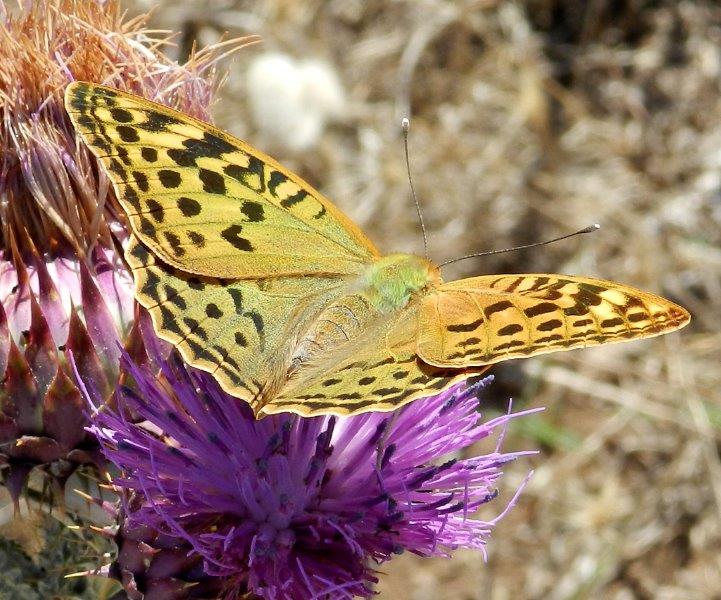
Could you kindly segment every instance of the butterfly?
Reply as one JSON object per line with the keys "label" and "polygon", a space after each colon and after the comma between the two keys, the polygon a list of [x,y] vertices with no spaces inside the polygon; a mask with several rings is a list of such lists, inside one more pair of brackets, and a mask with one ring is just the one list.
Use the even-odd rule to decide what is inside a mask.
{"label": "butterfly", "polygon": [[616,282],[553,274],[486,275],[444,283],[438,267],[424,258],[407,254],[382,255],[360,229],[323,195],[268,156],[208,124],[135,95],[92,83],[74,82],[66,88],[66,108],[77,131],[104,168],[129,219],[131,234],[124,254],[134,276],[136,300],[150,312],[157,336],[172,343],[189,365],[210,373],[226,392],[249,403],[256,415],[290,412],[305,415],[391,411],[415,399],[432,395],[487,369],[492,363],[552,352],[659,335],[683,327],[691,319],[685,309],[663,298]]}

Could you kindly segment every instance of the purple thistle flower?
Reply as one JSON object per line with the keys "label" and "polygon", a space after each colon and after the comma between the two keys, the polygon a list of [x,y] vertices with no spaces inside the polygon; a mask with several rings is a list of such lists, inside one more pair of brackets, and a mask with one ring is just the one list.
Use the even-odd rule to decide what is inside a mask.
{"label": "purple thistle flower", "polygon": [[[525,453],[502,453],[497,449],[489,455],[465,459],[456,458],[458,452],[504,428],[510,418],[524,414],[505,415],[482,424],[479,419],[477,394],[490,378],[466,388],[464,383],[436,396],[420,400],[393,413],[370,413],[356,416],[302,418],[288,413],[255,420],[248,405],[222,392],[209,374],[187,369],[173,353],[168,361],[160,360],[161,379],[126,358],[123,363],[136,386],[118,390],[118,412],[104,407],[92,412],[93,429],[107,457],[124,472],[114,483],[141,495],[145,501],[124,508],[129,521],[176,537],[203,560],[206,573],[223,579],[227,595],[250,592],[264,598],[368,597],[376,578],[369,562],[381,563],[406,550],[423,556],[444,555],[459,547],[483,549],[496,520],[482,521],[471,518],[476,509],[496,497],[495,486],[504,464]],[[126,412],[141,416],[142,422],[128,420]]]}

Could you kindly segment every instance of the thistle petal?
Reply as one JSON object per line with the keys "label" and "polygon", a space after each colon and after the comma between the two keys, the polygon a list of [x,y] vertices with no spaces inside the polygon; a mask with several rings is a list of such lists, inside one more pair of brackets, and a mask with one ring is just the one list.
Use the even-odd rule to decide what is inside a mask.
{"label": "thistle petal", "polygon": [[20,510],[19,501],[24,487],[27,481],[28,476],[34,465],[21,462],[16,462],[11,464],[7,468],[7,474],[4,480],[4,484],[12,499],[15,509],[15,515],[19,514]]}
{"label": "thistle petal", "polygon": [[45,396],[58,369],[57,351],[49,328],[42,311],[34,295],[31,295],[31,325],[26,337],[25,352],[25,358],[38,386],[38,392],[41,398]]}
{"label": "thistle petal", "polygon": [[50,387],[44,398],[43,415],[43,426],[47,435],[57,440],[66,452],[80,444],[87,435],[84,429],[86,422],[84,402],[80,393],[75,385],[62,369],[58,369]]}
{"label": "thistle petal", "polygon": [[80,284],[83,310],[88,333],[98,353],[105,355],[110,364],[118,364],[120,353],[118,345],[119,335],[112,317],[96,284],[88,269],[83,262],[80,262]]}
{"label": "thistle petal", "polygon": [[80,377],[85,385],[91,386],[100,394],[102,398],[106,398],[110,395],[112,388],[94,345],[82,321],[74,309],[70,315],[69,333],[66,348],[66,354],[70,354]]}
{"label": "thistle petal", "polygon": [[8,356],[10,349],[10,330],[9,332],[7,317],[2,302],[0,302],[0,374],[5,374],[8,362]]}
{"label": "thistle petal", "polygon": [[68,313],[64,306],[59,292],[49,272],[45,263],[40,257],[35,254],[34,266],[38,277],[38,298],[42,312],[47,322],[55,343],[57,347],[66,343],[68,332]]}
{"label": "thistle petal", "polygon": [[15,419],[18,427],[25,433],[38,434],[42,432],[42,405],[38,395],[38,389],[29,366],[13,339],[11,340],[7,368],[3,385],[0,391],[3,397],[3,412]]}

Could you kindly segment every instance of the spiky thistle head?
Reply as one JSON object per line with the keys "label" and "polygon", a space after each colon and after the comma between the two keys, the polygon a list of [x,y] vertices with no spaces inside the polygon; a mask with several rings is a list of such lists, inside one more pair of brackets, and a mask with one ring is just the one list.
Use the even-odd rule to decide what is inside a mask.
{"label": "spiky thistle head", "polygon": [[224,51],[243,47],[245,40],[239,40],[193,54],[185,64],[180,65],[166,57],[161,50],[165,40],[152,39],[144,28],[146,16],[126,21],[117,1],[41,0],[28,4],[16,14],[0,14],[0,187],[0,246],[9,247],[12,238],[22,241],[24,231],[34,240],[40,254],[71,249],[77,257],[85,257],[98,242],[111,248],[113,238],[122,235],[122,210],[110,191],[109,182],[93,156],[78,140],[63,105],[63,91],[68,82],[75,80],[98,82],[142,95],[206,120],[215,89],[215,64]]}
{"label": "spiky thistle head", "polygon": [[151,39],[144,28],[145,17],[125,21],[117,1],[41,0],[20,5],[14,12],[0,6],[0,468],[3,480],[16,497],[29,471],[39,466],[61,484],[78,463],[95,461],[97,445],[84,429],[86,424],[82,404],[65,356],[72,351],[79,373],[109,398],[118,380],[120,347],[124,345],[136,360],[142,360],[142,348],[131,333],[134,316],[131,278],[118,252],[127,235],[124,216],[101,167],[76,135],[63,105],[63,91],[68,82],[79,79],[104,83],[155,99],[205,119],[215,88],[214,65],[223,52],[243,47],[242,39],[195,54],[182,66],[161,54],[162,40]]}

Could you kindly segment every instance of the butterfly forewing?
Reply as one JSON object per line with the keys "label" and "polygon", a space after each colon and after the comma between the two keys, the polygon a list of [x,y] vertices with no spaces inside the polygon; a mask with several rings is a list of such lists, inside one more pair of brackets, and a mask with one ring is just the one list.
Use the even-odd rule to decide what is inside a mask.
{"label": "butterfly forewing", "polygon": [[420,357],[431,364],[448,367],[489,364],[508,359],[658,335],[680,328],[688,322],[690,316],[683,308],[663,298],[614,282],[587,278],[544,274],[520,275],[482,276],[444,284],[423,300],[417,350]]}
{"label": "butterfly forewing", "polygon": [[352,222],[311,186],[286,171],[273,160],[227,134],[207,124],[150,101],[112,89],[85,83],[68,85],[66,104],[74,123],[88,145],[102,162],[130,219],[133,230],[143,243],[167,263],[188,272],[220,278],[255,278],[272,275],[356,274],[379,253]]}

